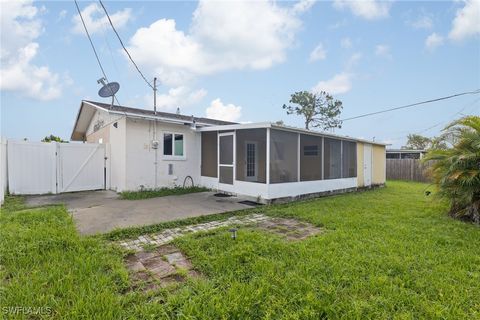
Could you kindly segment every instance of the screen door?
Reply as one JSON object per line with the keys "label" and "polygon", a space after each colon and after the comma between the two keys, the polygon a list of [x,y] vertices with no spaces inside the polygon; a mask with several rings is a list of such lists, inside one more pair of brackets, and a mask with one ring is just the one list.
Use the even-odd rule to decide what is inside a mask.
{"label": "screen door", "polygon": [[234,133],[223,133],[219,135],[219,141],[218,145],[219,149],[218,155],[219,153],[219,183],[224,184],[228,184],[233,185],[234,175]]}

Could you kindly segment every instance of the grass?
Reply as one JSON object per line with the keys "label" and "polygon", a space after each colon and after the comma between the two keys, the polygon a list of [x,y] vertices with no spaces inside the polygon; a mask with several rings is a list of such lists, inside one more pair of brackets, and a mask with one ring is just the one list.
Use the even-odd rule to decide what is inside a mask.
{"label": "grass", "polygon": [[155,189],[144,189],[140,191],[125,191],[120,193],[120,198],[126,200],[137,200],[174,195],[180,195],[192,193],[204,192],[210,190],[203,187],[195,186],[190,187],[179,187],[167,188],[167,187]]}
{"label": "grass", "polygon": [[[425,184],[389,181],[387,188],[283,205],[266,206],[253,209],[274,216],[291,217],[322,226],[326,232],[303,241],[289,242],[277,236],[251,228],[241,228],[234,242],[227,230],[221,229],[203,234],[193,234],[174,241],[203,275],[200,279],[191,279],[172,290],[163,289],[146,294],[128,291],[128,276],[122,264],[123,253],[109,246],[102,237],[81,237],[76,234],[71,218],[62,206],[37,209],[3,210],[0,216],[0,246],[2,285],[1,306],[51,307],[52,318],[153,319],[177,318],[186,319],[337,319],[480,319],[480,227],[448,218],[446,204],[424,194]],[[115,236],[129,236],[132,232]]]}

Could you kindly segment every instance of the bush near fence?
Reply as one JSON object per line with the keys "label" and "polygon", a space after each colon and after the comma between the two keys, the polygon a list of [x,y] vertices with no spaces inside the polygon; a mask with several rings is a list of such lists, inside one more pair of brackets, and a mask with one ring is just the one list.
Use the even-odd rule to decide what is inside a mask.
{"label": "bush near fence", "polygon": [[396,180],[403,180],[423,182],[431,182],[431,179],[428,175],[428,168],[432,165],[434,161],[428,161],[424,163],[418,159],[386,159],[386,173],[387,179]]}

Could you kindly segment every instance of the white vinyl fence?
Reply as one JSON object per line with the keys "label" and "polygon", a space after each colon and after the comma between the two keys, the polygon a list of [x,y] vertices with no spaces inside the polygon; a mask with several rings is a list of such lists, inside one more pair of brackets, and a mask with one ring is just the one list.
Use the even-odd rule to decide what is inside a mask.
{"label": "white vinyl fence", "polygon": [[0,204],[3,204],[4,198],[4,196],[7,190],[7,155],[6,157],[7,151],[7,144],[6,140],[2,137],[0,137]]}
{"label": "white vinyl fence", "polygon": [[9,140],[7,144],[8,168],[8,189],[11,194],[34,194],[57,193],[90,190],[105,189],[105,167],[106,149],[104,144],[91,144],[59,143],[53,142],[49,143],[21,141],[13,141]]}

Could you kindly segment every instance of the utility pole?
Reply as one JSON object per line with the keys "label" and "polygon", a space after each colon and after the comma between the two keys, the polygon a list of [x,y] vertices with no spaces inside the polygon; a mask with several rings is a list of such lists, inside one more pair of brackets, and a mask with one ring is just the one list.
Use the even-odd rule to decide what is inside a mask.
{"label": "utility pole", "polygon": [[154,165],[154,188],[157,189],[158,187],[158,180],[157,176],[158,170],[158,151],[159,143],[157,137],[157,121],[156,117],[157,113],[156,106],[157,83],[157,79],[158,78],[154,77],[153,85],[154,97],[154,116],[155,114],[153,131],[154,149],[155,156]]}

